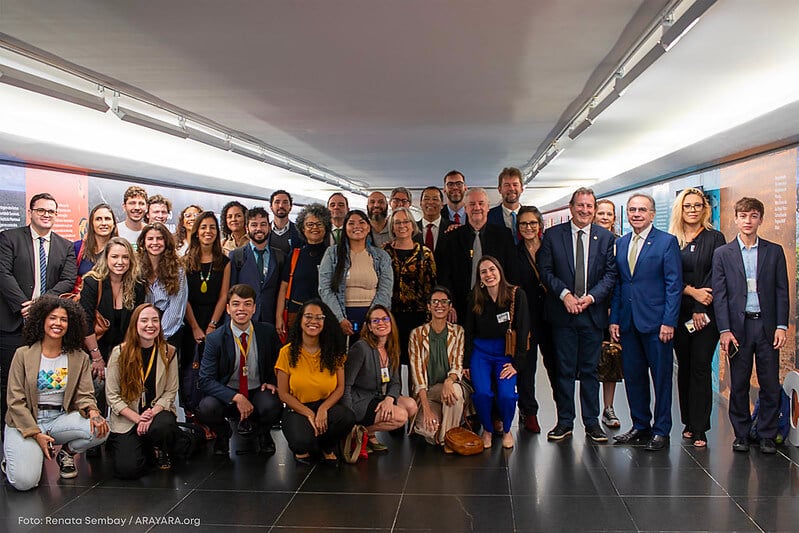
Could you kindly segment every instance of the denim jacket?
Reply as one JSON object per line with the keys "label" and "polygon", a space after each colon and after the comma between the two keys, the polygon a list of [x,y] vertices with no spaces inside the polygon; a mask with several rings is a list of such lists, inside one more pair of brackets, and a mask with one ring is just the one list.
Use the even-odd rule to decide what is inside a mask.
{"label": "denim jacket", "polygon": [[[338,292],[334,293],[331,287],[333,274],[337,263],[337,246],[333,245],[326,250],[319,268],[319,294],[322,300],[334,313],[339,323],[346,318],[345,299],[345,283],[341,283]],[[390,309],[393,289],[393,270],[390,257],[385,251],[367,243],[367,252],[372,257],[375,271],[378,278],[378,286],[372,305],[381,304]],[[349,247],[348,245],[347,261],[349,264]],[[345,281],[349,267],[344,276]]]}

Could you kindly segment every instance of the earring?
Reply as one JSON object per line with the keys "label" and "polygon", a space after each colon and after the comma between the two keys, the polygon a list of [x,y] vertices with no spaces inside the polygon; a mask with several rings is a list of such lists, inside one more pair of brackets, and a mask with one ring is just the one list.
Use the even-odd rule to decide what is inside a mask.
{"label": "earring", "polygon": [[482,282],[480,282],[480,286],[481,288],[485,288],[485,284]]}

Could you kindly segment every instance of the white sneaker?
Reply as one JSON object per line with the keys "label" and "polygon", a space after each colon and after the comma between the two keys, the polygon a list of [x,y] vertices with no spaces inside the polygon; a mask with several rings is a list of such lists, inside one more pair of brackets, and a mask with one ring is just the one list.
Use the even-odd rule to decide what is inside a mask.
{"label": "white sneaker", "polygon": [[620,422],[615,413],[613,407],[608,407],[604,409],[602,416],[602,420],[603,424],[610,428],[620,428]]}
{"label": "white sneaker", "polygon": [[70,454],[65,450],[65,446],[62,446],[57,455],[56,460],[60,469],[60,477],[66,479],[76,478],[77,474],[77,470],[74,461],[74,456]]}

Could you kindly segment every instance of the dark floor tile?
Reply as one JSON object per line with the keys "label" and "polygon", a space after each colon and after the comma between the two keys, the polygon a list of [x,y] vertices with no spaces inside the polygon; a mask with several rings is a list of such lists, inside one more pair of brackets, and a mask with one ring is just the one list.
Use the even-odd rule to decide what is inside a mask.
{"label": "dark floor tile", "polygon": [[0,489],[0,531],[26,531],[32,529],[38,524],[44,524],[47,516],[91,489],[86,487],[79,487],[52,485],[41,485],[37,488],[27,492],[19,492],[6,483]]}
{"label": "dark floor tile", "polygon": [[751,467],[745,464],[724,471],[712,473],[718,482],[731,496],[749,496],[778,497],[799,496],[799,467],[790,463],[786,462],[786,468],[770,469]]}
{"label": "dark floor tile", "polygon": [[758,531],[757,527],[730,497],[623,497],[637,529],[647,531]]}
{"label": "dark floor tile", "polygon": [[185,490],[195,488],[201,484],[214,471],[224,462],[219,458],[208,455],[208,457],[195,457],[191,461],[183,463],[174,463],[170,470],[162,471],[152,466],[143,476],[135,480],[120,479],[109,475],[98,484],[102,487],[108,487],[148,489],[164,489]]}
{"label": "dark floor tile", "polygon": [[759,495],[755,497],[739,497],[733,498],[757,524],[763,531],[776,532],[796,532],[799,527],[799,506],[795,497],[764,498]]}
{"label": "dark floor tile", "polygon": [[608,495],[617,494],[606,471],[600,468],[587,468],[572,466],[560,466],[555,463],[548,466],[531,469],[513,468],[509,470],[512,495],[579,495],[583,496]]}
{"label": "dark floor tile", "polygon": [[617,531],[627,531],[636,529],[621,497],[608,495],[594,496],[561,496],[544,494],[535,496],[514,496],[512,501],[517,531],[584,531],[588,530]]}
{"label": "dark floor tile", "polygon": [[313,468],[296,464],[293,458],[266,457],[257,455],[236,456],[234,460],[222,460],[212,473],[204,478],[196,488],[206,490],[223,490],[274,491],[278,492],[295,491],[308,476]]}
{"label": "dark floor tile", "polygon": [[284,527],[276,526],[271,529],[269,533],[276,533],[280,532],[291,533],[341,533],[344,531],[358,533],[356,532],[371,533],[389,533],[393,530],[389,528],[363,528],[347,527],[346,529],[337,527],[326,528],[322,527]]}
{"label": "dark floor tile", "polygon": [[424,443],[421,439],[417,439],[416,449],[413,458],[413,466],[427,467],[430,466],[441,466],[470,467],[474,468],[481,467],[493,468],[506,466],[508,459],[513,453],[512,451],[503,450],[498,446],[484,451],[478,454],[469,456],[463,456],[455,454],[445,454],[441,448]]}
{"label": "dark floor tile", "polygon": [[112,468],[111,455],[104,451],[102,456],[98,458],[86,459],[84,454],[75,455],[75,464],[78,472],[78,476],[72,479],[67,480],[60,478],[59,468],[55,460],[45,460],[40,485],[52,485],[82,487],[90,487],[95,485],[99,481],[111,478],[113,473]]}
{"label": "dark floor tile", "polygon": [[545,436],[538,436],[529,440],[518,439],[514,452],[508,456],[507,460],[509,469],[516,469],[527,470],[550,466],[556,464],[568,467],[594,468],[603,466],[598,449],[604,446],[569,440],[558,442],[548,442]]}
{"label": "dark floor tile", "polygon": [[500,496],[466,496],[444,495],[405,495],[402,502],[394,531],[403,531],[418,530],[455,532],[466,531],[480,531],[496,533],[513,531],[513,527],[510,497]]}
{"label": "dark floor tile", "polygon": [[371,455],[368,460],[361,460],[353,465],[342,464],[337,468],[330,468],[323,465],[316,466],[301,487],[301,492],[366,493],[388,493],[401,494],[409,471],[409,465],[389,461],[388,455]]}
{"label": "dark floor tile", "polygon": [[432,467],[419,467],[413,466],[410,471],[405,492],[407,494],[470,494],[503,495],[509,494],[508,475],[506,468],[468,468],[452,466]]}
{"label": "dark floor tile", "polygon": [[631,467],[627,469],[618,469],[608,470],[611,479],[619,494],[625,496],[720,496],[725,494],[723,488],[710,476],[703,470],[698,468],[692,469],[652,468]]}
{"label": "dark floor tile", "polygon": [[628,446],[611,444],[606,446],[596,447],[595,451],[599,457],[603,466],[609,469],[620,467],[625,468],[631,466],[655,468],[672,468],[676,469],[691,468],[697,468],[701,466],[682,446],[676,445],[672,442],[671,446],[667,449],[654,452],[646,451],[644,446]]}
{"label": "dark floor tile", "polygon": [[230,491],[216,491],[196,490],[190,494],[174,509],[169,512],[169,516],[192,520],[199,519],[199,524],[216,525],[256,526],[272,525],[291,499],[292,494],[284,493],[273,493],[268,495],[258,492]]}
{"label": "dark floor tile", "polygon": [[283,526],[298,526],[316,528],[333,526],[341,528],[391,528],[400,500],[400,495],[331,494],[316,494],[298,493],[294,498],[274,525]]}

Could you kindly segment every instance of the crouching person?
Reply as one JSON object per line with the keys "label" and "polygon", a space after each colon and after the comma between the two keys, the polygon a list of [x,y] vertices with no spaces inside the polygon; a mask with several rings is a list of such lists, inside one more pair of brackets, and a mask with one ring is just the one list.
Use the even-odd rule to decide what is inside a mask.
{"label": "crouching person", "polygon": [[161,324],[159,310],[151,304],[142,304],[135,308],[123,343],[112,351],[106,371],[106,398],[111,410],[110,420],[111,432],[109,447],[114,453],[114,475],[128,480],[138,478],[146,472],[148,461],[164,471],[171,468],[172,458],[185,459],[191,452],[191,438],[177,426],[175,400],[178,390],[178,365],[174,347],[165,340]]}
{"label": "crouching person", "polygon": [[[108,425],[96,405],[89,358],[81,349],[86,329],[85,316],[80,306],[70,300],[44,296],[31,305],[23,331],[23,346],[17,349],[9,370],[8,393],[8,408],[4,438],[4,469],[8,480],[15,489],[23,491],[36,487],[40,480],[44,459],[56,458],[62,479],[77,477],[74,455],[104,442],[108,435]],[[56,456],[53,445],[62,445]]]}
{"label": "crouching person", "polygon": [[275,453],[275,445],[270,433],[271,427],[278,422],[282,413],[282,403],[277,394],[277,382],[274,369],[279,349],[279,339],[274,326],[270,324],[251,321],[256,309],[256,292],[250,285],[236,284],[228,292],[227,312],[230,316],[229,324],[216,330],[207,336],[199,377],[200,386],[205,396],[199,404],[198,418],[214,430],[217,436],[214,446],[214,454],[228,455],[231,430],[226,418],[238,419],[238,430],[240,434],[256,434],[260,453],[271,454]]}

